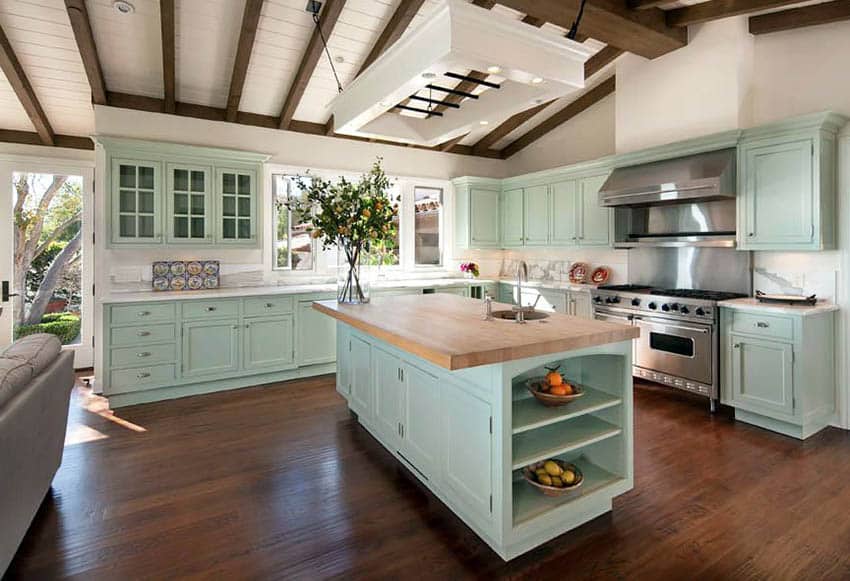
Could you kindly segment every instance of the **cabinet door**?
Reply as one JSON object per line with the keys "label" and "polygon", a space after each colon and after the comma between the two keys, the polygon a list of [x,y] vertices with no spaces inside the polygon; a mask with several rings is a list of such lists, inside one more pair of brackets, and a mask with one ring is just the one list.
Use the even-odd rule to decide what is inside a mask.
{"label": "cabinet door", "polygon": [[472,187],[470,191],[470,240],[472,248],[498,247],[500,243],[500,231],[499,192]]}
{"label": "cabinet door", "polygon": [[449,383],[443,382],[441,386],[442,392],[442,409],[444,440],[443,457],[443,478],[449,492],[464,510],[484,519],[489,519],[492,512],[492,456],[491,409],[488,403]]}
{"label": "cabinet door", "polygon": [[294,366],[294,323],[292,315],[281,315],[273,317],[252,318],[246,319],[244,327],[243,347],[244,367],[248,370],[268,371],[274,369],[284,369]]}
{"label": "cabinet door", "polygon": [[532,246],[546,246],[549,242],[549,193],[547,185],[524,188],[524,244]]}
{"label": "cabinet door", "polygon": [[167,203],[166,223],[169,243],[212,243],[211,224],[211,210],[210,181],[211,171],[209,167],[168,164],[167,169],[166,199]]}
{"label": "cabinet door", "polygon": [[373,395],[371,367],[371,347],[367,342],[353,335],[351,341],[350,360],[351,388],[348,407],[367,423],[371,422],[373,407]]}
{"label": "cabinet door", "polygon": [[728,336],[731,343],[732,372],[731,387],[735,406],[751,411],[768,415],[779,413],[785,415],[794,415],[793,363],[793,347],[789,344],[746,337],[732,333]]}
{"label": "cabinet door", "polygon": [[611,210],[599,205],[598,193],[608,177],[607,173],[582,179],[578,181],[580,210],[579,214],[580,220],[578,232],[579,246],[608,246],[610,242],[610,226]]}
{"label": "cabinet door", "polygon": [[813,206],[814,202],[813,143],[811,138],[795,141],[758,147],[746,147],[744,154],[745,235],[742,241],[743,245],[793,245],[813,242],[814,236]]}
{"label": "cabinet door", "polygon": [[119,243],[138,243],[149,244],[162,242],[161,228],[162,198],[160,163],[138,160],[112,159],[112,241]]}
{"label": "cabinet door", "polygon": [[438,421],[434,420],[440,416],[440,386],[436,377],[410,365],[402,365],[402,376],[404,387],[402,430],[402,455],[429,480],[433,480],[438,472],[441,441],[441,429]]}
{"label": "cabinet door", "polygon": [[218,169],[216,178],[218,211],[217,242],[226,244],[251,243],[256,241],[256,173],[250,170]]}
{"label": "cabinet door", "polygon": [[204,376],[233,373],[239,370],[240,333],[237,319],[224,319],[213,321],[199,321],[183,323],[182,355],[183,377]]}
{"label": "cabinet door", "polygon": [[374,425],[388,444],[396,450],[400,448],[401,434],[401,412],[403,393],[401,362],[397,357],[375,346],[372,350],[372,366],[375,389],[374,418]]}
{"label": "cabinet door", "polygon": [[590,292],[569,292],[569,299],[570,303],[569,310],[569,314],[586,319],[593,319],[593,310]]}
{"label": "cabinet door", "polygon": [[548,312],[568,313],[567,302],[567,294],[562,291],[557,291],[541,289],[523,289],[523,305],[533,305],[536,299],[537,302],[536,309]]}
{"label": "cabinet door", "polygon": [[523,231],[524,222],[523,213],[523,189],[505,191],[502,195],[502,245],[508,247],[523,246]]}
{"label": "cabinet door", "polygon": [[577,185],[574,180],[555,183],[551,186],[550,229],[552,245],[567,246],[577,245],[578,235],[576,228],[578,221],[577,210],[578,206],[577,199]]}
{"label": "cabinet door", "polygon": [[301,366],[334,362],[336,358],[336,320],[312,308],[312,301],[300,301],[298,307],[298,340],[296,345],[297,363]]}
{"label": "cabinet door", "polygon": [[339,325],[337,331],[337,362],[336,385],[337,392],[347,400],[349,399],[351,388],[351,344],[350,327],[343,325]]}

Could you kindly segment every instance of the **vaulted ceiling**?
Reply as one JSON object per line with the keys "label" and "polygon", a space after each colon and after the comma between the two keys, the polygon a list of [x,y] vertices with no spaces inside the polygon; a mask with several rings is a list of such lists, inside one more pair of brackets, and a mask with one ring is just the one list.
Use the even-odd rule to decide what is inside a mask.
{"label": "vaulted ceiling", "polygon": [[[406,31],[428,18],[439,0],[324,0],[321,15],[321,35],[305,7],[306,0],[129,0],[133,13],[123,15],[111,0],[0,0],[0,140],[88,148],[94,128],[93,103],[334,136],[328,105],[337,93],[337,81],[320,42],[324,34],[343,88]],[[749,23],[754,34],[850,18],[848,0],[839,0],[789,9],[794,0],[708,0],[703,2],[650,0],[588,0],[577,38],[595,53],[586,64],[587,89],[581,94],[542,104],[508,119],[498,120],[434,149],[454,153],[507,158],[616,90],[610,64],[625,51],[654,58],[687,45],[687,25],[735,15],[759,12]],[[531,25],[565,35],[578,12],[578,0],[472,0],[473,4],[514,17]]]}

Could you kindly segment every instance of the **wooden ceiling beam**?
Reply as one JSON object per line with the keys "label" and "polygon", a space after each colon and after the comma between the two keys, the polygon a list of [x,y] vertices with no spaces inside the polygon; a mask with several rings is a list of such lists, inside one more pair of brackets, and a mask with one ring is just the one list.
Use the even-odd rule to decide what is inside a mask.
{"label": "wooden ceiling beam", "polygon": [[280,129],[287,129],[291,124],[296,111],[324,49],[322,41],[322,35],[328,42],[339,17],[347,0],[327,0],[320,14],[320,22],[319,26],[322,31],[314,30],[291,85],[283,106],[280,117],[279,125]]}
{"label": "wooden ceiling beam", "polygon": [[361,66],[357,74],[358,76],[367,68],[388,48],[398,40],[407,29],[414,18],[424,3],[424,0],[402,0],[387,23],[375,44]]}
{"label": "wooden ceiling beam", "polygon": [[667,24],[672,27],[682,28],[692,25],[763,10],[781,7],[791,4],[799,3],[799,0],[710,0],[708,1],[667,11],[666,16]]}
{"label": "wooden ceiling beam", "polygon": [[[35,132],[31,132],[11,130],[4,130],[0,129],[0,142],[23,144],[29,145],[44,146],[41,136]],[[58,134],[54,134],[54,141],[52,146],[56,147],[86,150],[94,150],[94,144],[90,138],[86,137],[71,136]]]}
{"label": "wooden ceiling beam", "polygon": [[449,140],[437,146],[436,145],[436,149],[442,152],[450,152],[469,134],[466,133],[459,136]]}
{"label": "wooden ceiling beam", "polygon": [[106,87],[86,6],[85,0],[65,0],[65,4],[77,45],[91,89],[93,104],[105,105],[107,101],[106,92]]}
{"label": "wooden ceiling beam", "polygon": [[656,8],[662,5],[671,3],[671,0],[627,0],[627,4],[631,9],[636,10],[646,10],[652,8]]}
{"label": "wooden ceiling beam", "polygon": [[850,20],[850,0],[835,0],[835,1],[806,6],[757,16],[749,17],[749,32],[753,34],[763,34],[825,24],[845,20]]}
{"label": "wooden ceiling beam", "polygon": [[616,87],[615,75],[607,79],[585,93],[561,110],[501,150],[502,159],[507,159],[534,142],[614,92]]}
{"label": "wooden ceiling beam", "polygon": [[55,134],[47,117],[7,37],[0,27],[0,67],[18,98],[18,99],[34,127],[42,145],[55,145]]}
{"label": "wooden ceiling beam", "polygon": [[164,103],[164,112],[173,113],[175,109],[176,97],[175,48],[175,7],[174,0],[160,0],[160,11],[163,71]]}
{"label": "wooden ceiling beam", "polygon": [[586,80],[591,77],[624,53],[622,49],[609,45],[604,47],[586,61],[584,67],[585,71],[584,75]]}
{"label": "wooden ceiling beam", "polygon": [[[401,147],[410,147],[430,151],[439,151],[438,147],[430,147],[406,144],[385,140],[363,138],[332,133],[328,134],[328,124],[320,123],[292,120],[287,130],[299,133],[365,142],[370,142]],[[157,113],[161,113],[163,109],[163,99],[116,92],[108,92],[108,106]],[[176,102],[175,115],[204,120],[226,122],[226,109],[187,103]],[[235,124],[273,129],[279,129],[279,117],[239,111]],[[455,145],[450,152],[458,154],[499,159],[500,153],[492,150],[482,153],[474,153],[471,146]]]}
{"label": "wooden ceiling beam", "polygon": [[509,118],[476,142],[473,146],[473,150],[478,154],[482,154],[489,150],[493,145],[505,137],[550,105],[556,101],[551,100],[528,109],[514,115]]}
{"label": "wooden ceiling beam", "polygon": [[[623,0],[595,0],[586,4],[584,13],[579,29],[582,35],[616,46],[647,58],[654,58],[687,45],[687,31],[669,27],[665,19],[665,12],[656,8],[638,11],[629,9]],[[579,0],[499,0],[498,3],[533,17],[559,26],[569,30],[578,10]]]}
{"label": "wooden ceiling beam", "polygon": [[226,120],[232,122],[236,120],[252,51],[263,4],[263,0],[246,0],[242,21],[236,56],[232,72],[228,98],[226,108]]}

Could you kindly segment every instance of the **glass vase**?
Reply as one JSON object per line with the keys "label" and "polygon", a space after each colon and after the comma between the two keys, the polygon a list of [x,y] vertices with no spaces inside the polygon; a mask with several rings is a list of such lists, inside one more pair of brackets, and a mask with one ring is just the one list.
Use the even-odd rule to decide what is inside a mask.
{"label": "glass vase", "polygon": [[337,286],[337,299],[338,303],[357,304],[364,304],[370,301],[370,283],[365,273],[366,269],[362,268],[363,262],[362,253],[357,253],[353,250],[347,250],[341,248],[338,253]]}

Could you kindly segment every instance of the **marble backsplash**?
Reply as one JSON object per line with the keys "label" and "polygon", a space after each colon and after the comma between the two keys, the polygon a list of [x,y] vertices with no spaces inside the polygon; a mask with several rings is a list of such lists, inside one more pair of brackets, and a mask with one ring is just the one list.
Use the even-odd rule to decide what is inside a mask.
{"label": "marble backsplash", "polygon": [[[557,260],[525,258],[528,269],[528,280],[551,282],[569,282],[569,270],[574,262],[569,260]],[[510,278],[516,277],[518,258],[505,258],[502,262],[499,277]],[[615,266],[609,266],[611,277],[607,284],[618,284],[626,282],[625,272]],[[591,272],[598,265],[590,264]]]}
{"label": "marble backsplash", "polygon": [[836,301],[837,292],[838,272],[833,270],[829,271],[814,271],[810,272],[774,270],[763,267],[755,267],[753,271],[753,292],[760,291],[770,294],[784,294],[808,296],[814,294],[819,298],[833,302]]}

